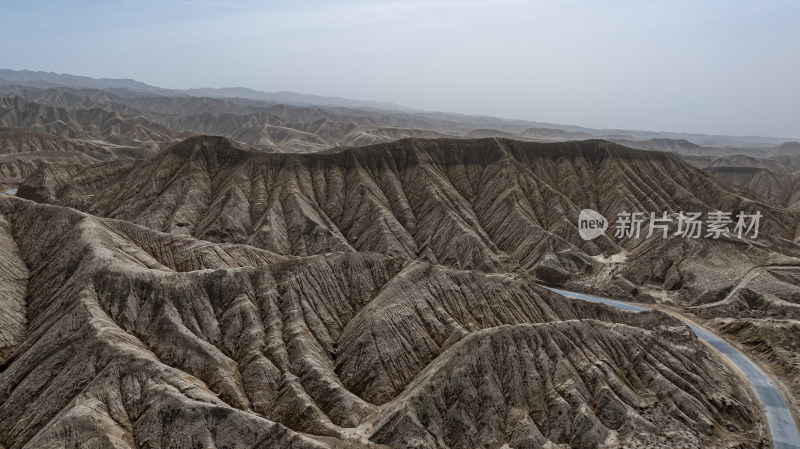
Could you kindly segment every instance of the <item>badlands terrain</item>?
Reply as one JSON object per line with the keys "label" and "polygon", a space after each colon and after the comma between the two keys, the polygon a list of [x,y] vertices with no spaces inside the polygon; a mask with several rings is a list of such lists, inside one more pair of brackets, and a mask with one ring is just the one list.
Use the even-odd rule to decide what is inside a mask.
{"label": "badlands terrain", "polygon": [[[0,184],[17,195],[0,194],[0,448],[184,448],[359,447],[418,448],[771,447],[761,404],[750,387],[720,353],[701,342],[677,316],[700,323],[746,352],[775,380],[793,411],[800,401],[800,214],[794,168],[800,147],[770,138],[737,138],[602,130],[404,110],[389,106],[296,96],[220,98],[221,92],[172,92],[127,82],[16,78],[0,73]],[[612,230],[588,242],[577,233],[577,214],[589,207],[611,219],[621,212],[725,211],[763,214],[758,238],[686,239],[676,235],[618,239]],[[559,296],[544,285],[645,303],[655,310],[634,312]]]}

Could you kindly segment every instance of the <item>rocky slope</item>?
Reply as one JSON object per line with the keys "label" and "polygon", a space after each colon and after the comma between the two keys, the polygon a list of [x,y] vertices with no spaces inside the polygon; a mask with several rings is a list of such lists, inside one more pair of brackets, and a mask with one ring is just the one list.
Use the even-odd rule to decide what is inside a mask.
{"label": "rocky slope", "polygon": [[[775,203],[796,211],[800,204],[800,185],[797,181],[800,177],[800,155],[795,152],[788,151],[784,154],[768,156],[772,151],[756,156],[749,155],[711,156],[681,156],[688,162],[706,171],[723,180],[754,192]],[[783,148],[793,148],[791,142]]]}
{"label": "rocky slope", "polygon": [[64,138],[44,133],[31,128],[0,127],[0,188],[4,191],[17,188],[21,182],[40,169],[46,173],[64,173],[70,176],[82,167],[96,164],[102,161],[142,157],[149,154],[148,150],[137,149],[108,145],[98,145],[87,141]]}
{"label": "rocky slope", "polygon": [[573,448],[623,445],[727,447],[738,440],[745,447],[758,447],[765,435],[756,406],[736,374],[679,322],[658,312],[633,313],[562,297],[538,286],[529,275],[467,271],[373,253],[341,253],[301,257],[280,255],[245,244],[215,243],[7,196],[0,196],[0,241],[3,249],[0,334],[0,443],[4,448],[81,446],[89,441],[98,448],[281,447],[525,447],[570,444]]}
{"label": "rocky slope", "polygon": [[[796,318],[797,214],[696,169],[672,154],[633,150],[599,140],[546,144],[499,139],[416,139],[309,155],[265,153],[220,137],[193,137],[145,160],[111,160],[87,166],[43,165],[20,186],[19,195],[55,206],[2,197],[3,303],[0,325],[0,424],[0,445],[6,448],[95,438],[102,447],[187,447],[197,433],[206,446],[399,447],[546,447],[565,443],[575,447],[725,447],[737,443],[758,448],[764,436],[760,417],[740,380],[680,323],[659,313],[630,313],[560,297],[540,288],[539,282],[679,306],[754,350],[797,393],[792,340],[780,337]],[[611,218],[621,211],[759,210],[764,215],[759,239],[615,238],[612,227],[605,236],[588,242],[577,236],[577,214],[588,206]],[[747,318],[748,328],[734,326],[736,317]]]}
{"label": "rocky slope", "polygon": [[97,161],[113,159],[117,157],[115,151],[87,142],[63,138],[41,132],[31,128],[7,127],[0,127],[0,154],[7,154],[41,152],[52,153],[56,152],[73,153],[81,153]]}
{"label": "rocky slope", "polygon": [[76,208],[101,216],[128,220],[161,231],[185,234],[211,241],[245,243],[285,255],[309,255],[330,252],[377,252],[462,268],[490,270],[523,269],[557,283],[576,273],[588,273],[598,266],[598,256],[609,255],[642,244],[642,240],[612,240],[613,230],[593,241],[581,240],[576,227],[578,212],[590,207],[613,219],[621,211],[760,211],[763,215],[761,233],[789,240],[796,239],[798,215],[767,203],[694,168],[667,153],[640,152],[601,141],[539,144],[497,139],[459,140],[405,140],[394,143],[315,155],[265,154],[221,138],[199,137],[188,140],[152,158],[134,163],[122,170],[87,169],[65,182],[42,189],[35,177],[20,187],[26,196]]}
{"label": "rocky slope", "polygon": [[787,384],[795,398],[800,398],[800,325],[796,319],[776,319],[772,318],[764,319],[742,318],[736,319],[722,318],[711,321],[721,333],[738,342],[770,366],[774,367],[776,373],[783,378],[788,379]]}
{"label": "rocky slope", "polygon": [[0,97],[0,126],[22,127],[31,128],[53,135],[66,138],[92,141],[97,144],[106,143],[116,146],[131,147],[150,153],[161,148],[163,144],[173,142],[186,137],[189,133],[177,131],[151,121],[141,116],[130,116],[97,108],[85,109],[72,109],[50,106],[28,101],[20,97]]}
{"label": "rocky slope", "polygon": [[[500,327],[472,334],[455,345],[421,374],[411,387],[391,405],[373,438],[397,447],[413,447],[424,442],[431,446],[454,447],[491,447],[505,441],[509,447],[546,447],[555,443],[574,448],[617,447],[705,447],[715,445],[701,434],[685,433],[683,422],[686,416],[700,418],[699,427],[713,428],[712,417],[700,417],[687,407],[698,402],[718,402],[717,398],[703,394],[718,380],[704,372],[686,384],[680,383],[667,386],[661,376],[674,369],[693,351],[678,356],[685,348],[672,352],[658,336],[634,327],[584,320]],[[669,430],[665,434],[644,423],[655,415],[662,416],[656,427]],[[641,387],[658,385],[655,395],[641,395]],[[465,430],[477,422],[484,430],[477,434]],[[630,420],[642,424],[642,431],[632,431]],[[621,372],[610,367],[620,362],[627,367]],[[732,442],[740,438],[732,432],[724,438]],[[696,361],[705,358],[699,352],[689,355]],[[621,360],[638,360],[631,365]],[[450,395],[444,401],[441,392]],[[476,403],[488,405],[475,408]]]}
{"label": "rocky slope", "polygon": [[776,173],[767,169],[746,167],[721,167],[707,167],[706,171],[723,180],[758,193],[773,202],[792,210],[800,210],[800,173],[782,174]]}
{"label": "rocky slope", "polygon": [[792,141],[787,141],[789,142],[784,142],[772,148],[767,152],[766,156],[770,157],[783,156],[796,156],[800,155],[800,142]]}
{"label": "rocky slope", "polygon": [[[150,159],[115,165],[99,164],[66,176],[48,176],[42,170],[19,187],[22,197],[78,208],[91,214],[130,221],[160,231],[211,241],[253,246],[287,257],[369,252],[468,270],[527,273],[542,282],[613,296],[690,308],[686,311],[722,330],[716,319],[740,316],[754,320],[754,325],[769,327],[768,319],[793,319],[792,284],[771,278],[739,290],[735,287],[764,265],[800,266],[800,249],[797,245],[798,214],[692,167],[674,155],[649,151],[643,152],[600,141],[541,144],[498,139],[454,140],[404,140],[394,143],[310,155],[266,154],[221,138],[199,137],[190,139]],[[588,206],[613,219],[619,211],[690,211],[760,211],[763,215],[759,239],[687,239],[674,236],[675,226],[670,227],[670,238],[645,237],[646,221],[640,238],[615,239],[612,226],[605,236],[588,242],[577,236],[577,213]],[[368,399],[380,402],[400,393],[411,378],[400,373],[420,370],[437,357],[442,340],[431,342],[405,337],[428,352],[414,355],[380,378],[380,393],[368,392]],[[791,386],[794,372],[777,368],[794,362],[779,340],[768,339],[769,351],[778,355],[765,360]],[[361,388],[349,362],[341,361],[338,372],[348,388]],[[364,351],[373,346],[392,348],[392,340],[346,338]],[[413,297],[429,298],[428,292],[413,290]]]}
{"label": "rocky slope", "polygon": [[768,157],[759,157],[739,155],[716,157],[701,166],[701,168],[712,167],[748,167],[764,169],[780,174],[791,174],[800,171],[800,154]]}
{"label": "rocky slope", "polygon": [[294,153],[316,152],[339,146],[364,146],[378,143],[389,142],[408,137],[435,138],[444,136],[438,132],[418,129],[366,124],[360,124],[354,121],[349,122],[335,121],[325,118],[307,122],[289,119],[269,113],[263,112],[245,115],[223,114],[188,115],[166,121],[171,127],[187,130],[197,134],[208,134],[225,136],[248,145],[262,149]]}

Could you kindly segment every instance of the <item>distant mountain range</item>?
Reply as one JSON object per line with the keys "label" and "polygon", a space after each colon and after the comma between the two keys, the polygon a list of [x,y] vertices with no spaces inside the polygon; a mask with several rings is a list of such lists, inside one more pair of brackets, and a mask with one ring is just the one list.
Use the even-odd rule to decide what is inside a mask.
{"label": "distant mountain range", "polygon": [[39,71],[0,69],[0,86],[21,86],[39,88],[63,87],[81,89],[101,89],[125,97],[135,97],[144,95],[202,97],[233,100],[237,103],[263,107],[264,103],[333,108],[343,108],[412,114],[416,118],[432,121],[446,121],[466,123],[473,129],[487,128],[505,131],[520,132],[529,128],[541,128],[551,134],[563,131],[588,135],[588,138],[603,138],[609,140],[642,140],[658,138],[686,140],[697,145],[711,147],[771,147],[797,138],[761,136],[732,136],[691,133],[613,129],[592,129],[578,126],[439,112],[424,111],[389,102],[359,100],[282,91],[276,92],[265,92],[243,87],[179,89],[165,89],[131,79],[99,79],[88,77]]}
{"label": "distant mountain range", "polygon": [[239,98],[265,101],[275,103],[301,105],[319,105],[358,108],[369,108],[410,112],[415,110],[395,103],[347,99],[338,97],[321,96],[284,91],[278,92],[265,92],[242,87],[205,88],[185,89],[165,89],[130,79],[114,79],[104,78],[98,79],[82,76],[39,71],[0,69],[0,82],[38,88],[59,87],[123,90],[134,92],[167,96],[187,96],[221,98]]}

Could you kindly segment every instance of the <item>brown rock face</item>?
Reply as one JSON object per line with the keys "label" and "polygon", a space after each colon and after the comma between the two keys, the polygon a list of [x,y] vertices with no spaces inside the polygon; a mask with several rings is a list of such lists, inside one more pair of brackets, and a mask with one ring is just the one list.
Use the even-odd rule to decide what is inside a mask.
{"label": "brown rock face", "polygon": [[177,131],[151,121],[141,116],[132,116],[114,111],[109,111],[96,107],[73,109],[47,105],[26,100],[18,96],[0,98],[0,126],[33,128],[41,132],[64,138],[102,141],[108,144],[137,147],[145,143],[151,143],[150,148],[158,148],[159,144],[171,142],[189,136],[189,133]]}
{"label": "brown rock face", "polygon": [[[496,447],[502,444],[522,448],[563,444],[575,448],[591,448],[609,445],[618,447],[701,446],[713,445],[708,436],[714,432],[714,418],[699,411],[704,403],[728,408],[729,416],[746,416],[748,411],[710,392],[717,379],[709,374],[720,369],[696,343],[677,349],[656,333],[635,327],[592,320],[572,320],[547,323],[497,327],[474,333],[455,344],[426,369],[405,392],[389,405],[372,438],[395,447],[410,447],[440,444],[446,447]],[[678,379],[670,375],[687,362],[697,366],[707,365],[690,378]],[[738,439],[734,429],[749,425],[746,420],[732,425],[728,439]],[[690,416],[698,433],[685,432],[685,419]]]}
{"label": "brown rock face", "polygon": [[[410,140],[324,154],[300,155],[260,153],[222,138],[199,137],[186,140],[153,158],[136,163],[109,176],[94,168],[48,187],[54,203],[78,208],[93,214],[132,221],[157,230],[185,234],[211,241],[245,243],[285,255],[306,255],[336,252],[372,251],[462,268],[530,270],[544,261],[551,272],[581,273],[592,270],[591,256],[616,253],[633,242],[616,242],[606,236],[590,241],[581,240],[576,227],[578,212],[587,206],[611,218],[621,211],[740,210],[765,214],[761,233],[794,240],[799,215],[767,204],[692,167],[670,154],[632,150],[602,141],[539,144],[496,139],[462,140]],[[541,260],[545,254],[555,255],[555,262]]]}
{"label": "brown rock face", "polygon": [[[569,273],[566,283],[614,280],[617,288],[647,286],[674,278],[686,289],[710,289],[694,278],[689,253],[701,251],[670,240],[656,244],[600,238],[587,243],[578,237],[574,217],[587,206],[610,216],[621,208],[757,208],[774,220],[764,233],[794,239],[794,213],[766,205],[667,154],[635,151],[602,141],[546,145],[500,140],[414,140],[325,154],[293,155],[259,153],[221,138],[192,138],[148,160],[99,163],[67,175],[56,173],[26,181],[19,192],[52,205],[0,196],[0,311],[0,446],[5,447],[75,447],[90,443],[101,448],[283,447],[501,448],[506,447],[760,447],[765,432],[757,404],[738,376],[680,322],[659,312],[634,313],[558,296],[537,284],[543,273]],[[633,261],[646,261],[667,249],[681,272],[666,276],[669,266],[616,272],[601,256],[624,252]],[[758,257],[769,259],[772,250],[764,244]]]}
{"label": "brown rock face", "polygon": [[744,167],[727,167],[720,166],[706,168],[706,171],[723,180],[763,195],[768,200],[792,210],[800,210],[800,175],[796,173],[783,174],[774,172],[764,168]]}
{"label": "brown rock face", "polygon": [[[19,248],[2,267],[18,277],[21,289],[4,294],[4,300],[23,312],[4,320],[3,329],[18,329],[7,341],[0,384],[0,439],[7,448],[97,440],[101,447],[251,447],[257,444],[267,447],[354,447],[371,441],[399,448],[419,434],[424,447],[466,447],[547,441],[585,445],[642,439],[642,432],[654,434],[649,443],[691,441],[712,445],[730,438],[730,428],[757,441],[758,415],[737,378],[678,322],[659,314],[636,314],[558,297],[523,277],[458,270],[374,254],[342,254],[288,259],[247,245],[210,243],[8,197],[1,202],[5,240]],[[423,411],[435,413],[428,422],[413,417]],[[420,404],[421,399],[439,404],[440,412]],[[488,411],[501,422],[481,422]],[[672,431],[688,435],[675,441]],[[551,406],[564,411],[554,416]]]}
{"label": "brown rock face", "polygon": [[50,135],[32,128],[6,127],[0,126],[0,188],[4,191],[17,188],[23,181],[33,176],[32,183],[49,184],[52,177],[69,179],[83,167],[96,164],[102,161],[111,161],[125,158],[140,157],[152,154],[150,150],[128,148],[105,144],[100,144]]}
{"label": "brown rock face", "polygon": [[54,166],[68,170],[74,170],[78,167],[94,164],[99,161],[99,157],[108,156],[108,152],[99,147],[71,140],[49,135],[26,128],[0,127],[0,188],[4,191],[17,188],[20,183],[43,166]]}

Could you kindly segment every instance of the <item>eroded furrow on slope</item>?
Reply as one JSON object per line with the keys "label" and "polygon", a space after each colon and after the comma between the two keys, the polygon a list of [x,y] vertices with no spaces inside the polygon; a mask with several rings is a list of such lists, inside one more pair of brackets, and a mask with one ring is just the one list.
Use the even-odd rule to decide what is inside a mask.
{"label": "eroded furrow on slope", "polygon": [[[205,447],[249,447],[261,440],[276,443],[285,437],[299,447],[316,447],[311,441],[265,419],[277,420],[315,434],[350,441],[316,404],[320,401],[338,421],[357,421],[371,410],[340,386],[314,389],[315,384],[325,384],[325,374],[301,367],[306,382],[291,373],[292,358],[306,357],[307,353],[287,354],[284,372],[274,370],[265,327],[260,327],[262,312],[255,307],[257,291],[280,301],[275,281],[268,270],[248,269],[205,270],[186,273],[167,272],[163,266],[150,266],[155,260],[132,256],[120,234],[107,230],[105,222],[76,212],[12,200],[20,209],[33,208],[39,213],[14,213],[19,223],[50,212],[73,218],[73,227],[60,232],[46,258],[33,251],[22,250],[29,263],[38,261],[31,278],[31,290],[37,295],[30,310],[32,330],[0,378],[0,419],[7,427],[0,426],[0,438],[8,448],[55,438],[65,431],[69,441],[98,440],[102,447],[182,447],[189,442],[204,442]],[[368,301],[369,291],[360,293],[366,271],[356,264],[384,264],[384,257],[374,256],[331,265],[320,259],[318,265],[349,271],[358,287],[334,288],[331,299]],[[115,375],[128,375],[138,359],[148,368],[138,373],[149,382],[147,403],[125,401],[120,406]],[[171,392],[158,385],[165,380],[152,373],[154,368],[191,383]],[[295,304],[293,310],[279,315],[296,314],[305,298],[291,298],[295,287],[287,286],[283,302]],[[194,387],[209,406],[196,403],[184,412],[179,410],[196,400],[184,395]],[[377,288],[392,273],[377,267],[372,278]],[[41,227],[33,226],[19,233],[19,241],[25,242]],[[164,427],[163,417],[185,428],[175,434]],[[253,409],[248,397],[257,399],[262,418],[245,413]],[[281,277],[292,276],[291,265],[275,268]],[[264,380],[273,387],[273,400],[265,396]],[[347,277],[341,273],[329,276],[335,283]],[[318,414],[296,414],[301,409],[316,409]],[[342,406],[342,396],[357,403]],[[325,305],[329,310],[347,310],[340,306]],[[213,426],[202,424],[211,418]],[[347,447],[361,444],[354,440]]]}
{"label": "eroded furrow on slope", "polygon": [[[717,379],[717,387],[725,391],[721,397],[710,398],[705,392],[699,395],[716,404],[706,409],[691,401],[685,410],[675,408],[672,396],[678,390],[663,378],[655,367],[647,363],[628,364],[634,353],[655,354],[665,350],[658,333],[624,325],[614,325],[591,320],[573,320],[545,324],[506,326],[474,333],[449,349],[426,368],[407,390],[387,405],[386,414],[375,425],[371,440],[399,448],[420,440],[425,447],[474,447],[483,446],[540,447],[546,444],[568,444],[572,447],[593,447],[613,441],[622,446],[674,447],[683,444],[713,447],[714,434],[739,435],[759,418],[748,410],[750,400],[732,372],[727,370],[724,378]],[[699,373],[709,365],[720,366],[721,362],[715,359],[696,340],[690,345],[694,354],[690,369],[681,373]],[[631,388],[624,386],[629,377],[643,379]],[[712,426],[711,419],[726,423],[728,430]],[[679,370],[681,360],[670,358],[669,364]],[[686,430],[703,425],[706,433]],[[634,428],[648,429],[644,432],[634,432]]]}
{"label": "eroded furrow on slope", "polygon": [[0,215],[0,367],[2,367],[7,359],[23,339],[27,325],[26,310],[26,298],[29,272],[13,236],[12,225],[1,212]]}

